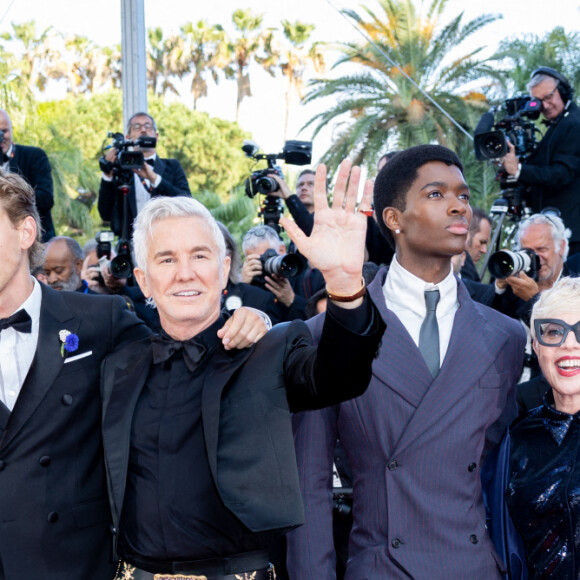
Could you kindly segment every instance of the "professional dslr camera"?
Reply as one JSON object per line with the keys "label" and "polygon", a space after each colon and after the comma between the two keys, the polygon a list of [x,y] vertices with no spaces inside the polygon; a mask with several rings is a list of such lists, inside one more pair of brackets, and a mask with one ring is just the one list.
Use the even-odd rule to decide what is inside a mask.
{"label": "professional dslr camera", "polygon": [[263,288],[266,284],[265,275],[276,275],[287,278],[291,278],[296,276],[303,272],[306,267],[305,259],[300,254],[291,253],[280,255],[273,249],[269,249],[259,257],[262,265],[262,275],[253,277],[252,283]]}
{"label": "professional dslr camera", "polygon": [[115,250],[116,256],[111,260],[112,244],[115,234],[111,231],[101,231],[96,234],[95,238],[97,242],[97,256],[99,260],[99,266],[101,267],[106,264],[109,268],[112,276],[117,279],[126,279],[132,277],[133,266],[130,243],[122,238],[118,240]]}
{"label": "professional dslr camera", "polygon": [[[121,133],[116,133],[108,132],[107,137],[113,139],[110,145],[102,148],[103,154],[99,160],[99,164],[102,172],[108,174],[113,173],[114,178],[118,178],[123,183],[129,183],[133,175],[133,170],[142,168],[145,162],[143,152],[132,150],[134,147],[151,149],[156,147],[156,137],[146,136],[142,136],[135,140],[125,139]],[[106,160],[104,155],[104,151],[111,148],[115,148],[118,152],[117,158],[114,163]]]}
{"label": "professional dslr camera", "polygon": [[518,251],[501,250],[491,255],[489,259],[488,267],[491,275],[498,279],[504,279],[516,275],[520,272],[523,272],[533,279],[537,281],[539,271],[541,266],[539,257],[532,249],[524,248]]}
{"label": "professional dslr camera", "polygon": [[279,219],[283,213],[282,199],[269,194],[279,189],[278,183],[270,175],[275,174],[283,179],[283,174],[280,167],[275,164],[276,159],[283,159],[286,164],[297,165],[306,165],[311,163],[312,153],[312,143],[304,141],[286,141],[282,152],[277,154],[259,154],[260,147],[252,141],[245,140],[242,149],[247,156],[257,161],[266,160],[268,167],[262,170],[254,171],[245,183],[245,192],[248,197],[253,198],[258,194],[266,195],[259,214],[263,219],[263,223],[271,227],[280,233]]}

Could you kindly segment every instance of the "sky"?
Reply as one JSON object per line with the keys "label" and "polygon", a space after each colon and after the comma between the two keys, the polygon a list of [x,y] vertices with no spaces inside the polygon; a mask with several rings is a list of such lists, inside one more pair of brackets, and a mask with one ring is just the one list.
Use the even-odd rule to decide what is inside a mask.
{"label": "sky", "polygon": [[[360,4],[351,0],[253,0],[247,3],[236,0],[214,0],[203,2],[199,0],[144,0],[146,27],[161,26],[167,35],[178,32],[180,26],[186,22],[204,19],[211,23],[219,23],[231,31],[231,14],[238,8],[251,8],[254,12],[264,14],[264,27],[279,27],[283,19],[313,23],[316,28],[312,40],[327,41],[360,40],[360,35],[337,11],[342,8],[355,8]],[[484,13],[502,14],[502,19],[489,25],[473,37],[474,46],[485,46],[490,55],[502,39],[527,34],[541,35],[557,26],[563,26],[569,32],[580,32],[580,2],[576,0],[487,0],[483,2],[467,2],[463,0],[449,0],[441,20],[447,22],[463,10],[465,22]],[[102,0],[98,2],[83,0],[0,0],[0,33],[9,31],[12,22],[20,23],[34,18],[39,32],[50,26],[61,33],[87,36],[101,46],[117,44],[121,41],[120,0]],[[244,100],[241,106],[240,123],[268,153],[280,151],[283,144],[284,102],[285,80],[281,77],[274,79],[261,70],[254,70],[251,77],[253,97]],[[235,120],[236,82],[222,81],[218,88],[210,86],[209,98],[199,100],[198,109],[229,120]],[[292,112],[289,139],[310,139],[310,130],[300,132],[300,128],[319,109],[312,105],[306,107],[296,106]],[[331,137],[330,129],[314,141],[314,157],[320,156]],[[185,99],[186,104],[191,105],[191,99]],[[373,0],[368,0],[367,5],[372,5]],[[183,93],[187,96],[187,85]]]}

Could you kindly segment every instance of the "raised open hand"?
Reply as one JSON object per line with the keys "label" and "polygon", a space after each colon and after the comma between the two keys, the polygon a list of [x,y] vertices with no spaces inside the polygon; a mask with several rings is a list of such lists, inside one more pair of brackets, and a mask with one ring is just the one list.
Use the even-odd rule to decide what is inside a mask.
{"label": "raised open hand", "polygon": [[[345,160],[340,165],[333,195],[332,207],[328,206],[326,188],[326,165],[320,165],[316,170],[314,190],[314,226],[310,236],[306,236],[295,223],[286,218],[280,219],[281,223],[299,250],[309,261],[311,266],[320,270],[324,276],[329,292],[346,296],[355,293],[361,286],[362,270],[367,222],[366,216],[355,211],[360,179],[360,166],[351,167],[350,161]],[[360,207],[370,207],[372,195],[372,181],[366,181]]]}

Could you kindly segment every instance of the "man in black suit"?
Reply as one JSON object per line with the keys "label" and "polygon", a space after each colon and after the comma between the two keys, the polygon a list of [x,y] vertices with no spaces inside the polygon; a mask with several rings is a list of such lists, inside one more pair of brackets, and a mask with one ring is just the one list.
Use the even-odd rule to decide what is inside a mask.
{"label": "man in black suit", "polygon": [[[48,580],[74,579],[111,580],[116,567],[112,557],[112,539],[100,426],[102,409],[99,391],[100,366],[103,358],[115,348],[150,336],[150,331],[126,307],[123,298],[112,296],[87,296],[77,292],[58,292],[36,281],[29,272],[43,260],[38,211],[33,190],[19,175],[0,176],[0,247],[3,251],[0,266],[0,489],[0,580],[20,580],[24,578]],[[231,321],[229,328],[221,330],[231,346],[235,346],[237,333],[228,334],[234,325]]]}
{"label": "man in black suit", "polygon": [[57,292],[31,278],[30,268],[42,260],[39,219],[33,189],[19,175],[0,176],[0,246],[2,250],[0,269],[0,481],[2,492],[0,496],[0,576],[1,580],[81,578],[111,579],[113,569],[104,464],[99,429],[101,406],[98,387],[100,362],[115,346],[149,335],[148,331],[125,307],[124,301],[118,297],[84,296],[75,292]]}
{"label": "man in black suit", "polygon": [[[339,171],[332,210],[326,202],[325,168],[319,168],[316,178],[316,222],[309,238],[292,221],[282,218],[283,225],[304,256],[322,270],[328,285],[329,303],[324,331],[317,350],[304,323],[298,321],[274,327],[259,343],[246,351],[224,352],[214,337],[214,328],[220,325],[220,297],[228,278],[229,263],[222,234],[207,209],[194,200],[157,198],[145,206],[135,222],[134,242],[137,264],[134,274],[145,295],[155,300],[164,332],[153,342],[140,342],[109,357],[103,365],[103,438],[115,528],[120,527],[120,550],[125,563],[117,578],[147,580],[177,573],[181,577],[270,580],[269,548],[279,535],[303,521],[289,411],[322,406],[362,393],[369,381],[371,363],[384,329],[361,284],[366,218],[354,212],[361,169],[353,168],[347,191],[350,163],[345,162]],[[367,183],[362,201],[368,205],[373,184]]]}
{"label": "man in black suit", "polygon": [[580,110],[573,99],[574,91],[568,80],[560,73],[553,68],[542,66],[533,71],[528,87],[532,98],[541,102],[544,121],[548,129],[537,147],[522,164],[516,156],[514,146],[509,142],[509,151],[503,161],[504,169],[510,177],[530,190],[529,205],[534,212],[539,212],[547,207],[556,207],[572,232],[570,243],[570,255],[580,251]]}
{"label": "man in black suit", "polygon": [[[153,196],[190,196],[191,194],[186,176],[178,160],[174,159],[162,159],[157,156],[154,148],[143,148],[142,150],[146,163],[139,169],[134,171],[135,175],[128,194],[128,209],[127,222],[129,236],[132,230],[132,224],[140,209]],[[102,219],[111,222],[111,228],[116,235],[121,236],[124,216],[123,209],[123,196],[113,178],[113,172],[102,174],[98,203],[98,209]],[[136,140],[142,137],[153,137],[158,138],[157,126],[154,120],[148,113],[138,112],[129,119],[126,138],[130,140]],[[105,156],[106,161],[113,162],[117,159],[118,151],[112,147]]]}
{"label": "man in black suit", "polygon": [[6,111],[0,110],[0,131],[4,134],[0,142],[0,147],[2,154],[1,166],[4,173],[16,173],[22,176],[33,188],[35,192],[35,198],[40,217],[42,229],[42,242],[46,242],[54,236],[55,232],[50,210],[54,204],[53,185],[51,167],[46,153],[38,147],[20,145],[13,142],[13,132],[11,120]]}

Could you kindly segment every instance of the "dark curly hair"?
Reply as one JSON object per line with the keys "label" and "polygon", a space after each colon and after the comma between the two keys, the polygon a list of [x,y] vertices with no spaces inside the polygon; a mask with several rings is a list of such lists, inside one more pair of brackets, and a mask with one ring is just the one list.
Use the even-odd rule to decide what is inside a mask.
{"label": "dark curly hair", "polygon": [[379,227],[381,231],[391,246],[395,249],[395,242],[392,234],[382,218],[385,208],[392,207],[404,211],[406,207],[406,195],[412,184],[416,180],[419,168],[430,162],[443,162],[449,166],[456,165],[463,174],[463,166],[456,153],[445,147],[438,145],[418,145],[399,152],[381,169],[377,176],[374,184],[373,199],[373,204]]}

